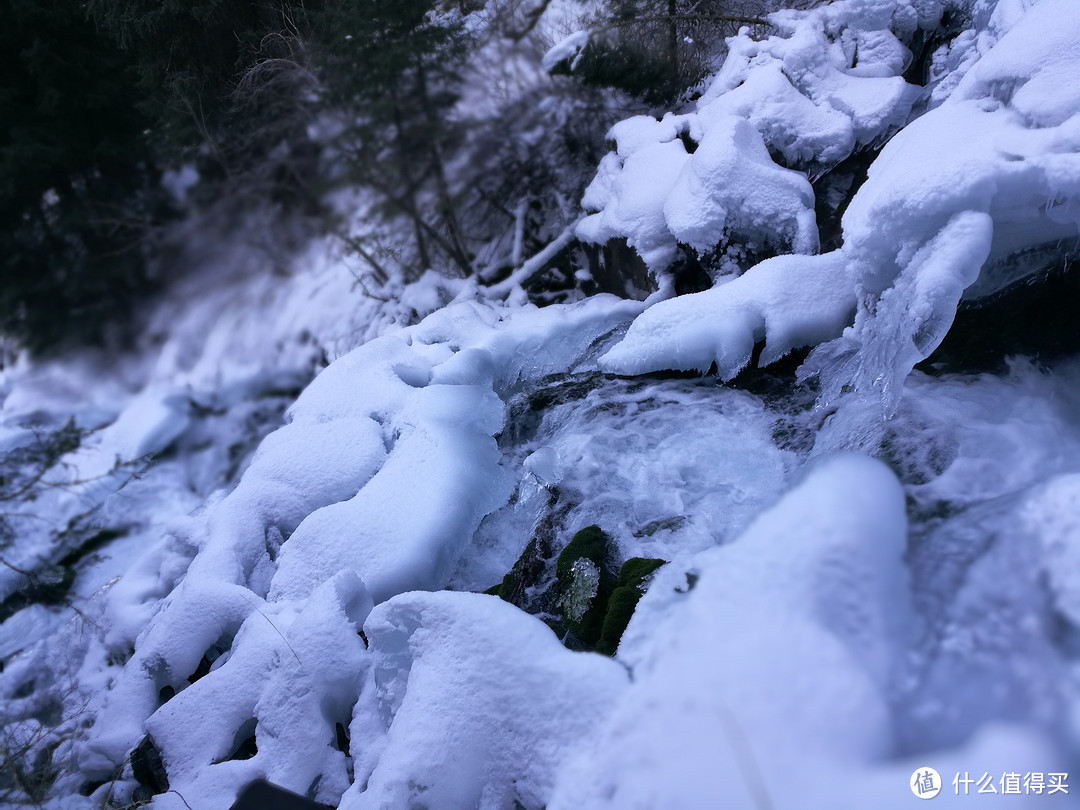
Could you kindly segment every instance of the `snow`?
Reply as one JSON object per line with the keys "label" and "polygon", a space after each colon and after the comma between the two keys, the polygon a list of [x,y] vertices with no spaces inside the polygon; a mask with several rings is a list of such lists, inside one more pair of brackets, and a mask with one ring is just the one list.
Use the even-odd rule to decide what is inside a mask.
{"label": "snow", "polygon": [[[633,665],[635,676],[589,755],[569,766],[549,807],[595,807],[700,806],[721,795],[728,807],[756,807],[757,780],[766,782],[777,806],[827,807],[812,792],[829,781],[822,774],[871,763],[889,752],[892,734],[885,688],[906,618],[906,576],[902,561],[906,525],[902,490],[885,466],[858,455],[825,459],[779,503],[765,512],[734,543],[701,553],[687,566],[662,569],[637,611],[620,648],[620,657]],[[689,590],[687,570],[699,577]]]}
{"label": "snow", "polygon": [[[661,274],[676,258],[679,243],[705,254],[729,239],[784,246],[805,255],[818,250],[813,193],[802,166],[833,166],[857,149],[881,139],[904,124],[919,94],[900,77],[911,56],[888,28],[903,22],[906,3],[847,0],[797,16],[773,15],[785,34],[754,42],[746,28],[729,43],[729,57],[689,114],[666,114],[660,122],[642,115],[613,126],[608,137],[616,141],[617,152],[605,157],[581,204],[590,214],[577,228],[579,238],[598,243],[624,237],[654,273]],[[774,163],[768,150],[779,152],[791,169]],[[680,134],[695,145],[688,155]]]}
{"label": "snow", "polygon": [[[1073,43],[1080,34],[1080,19],[1066,0],[1045,0],[1008,16],[1003,11],[991,20],[997,39],[973,61],[947,98],[897,133],[881,151],[843,217],[843,247],[829,254],[799,259],[771,259],[745,273],[746,283],[721,285],[709,292],[664,303],[646,314],[605,361],[607,368],[633,374],[662,369],[704,369],[716,361],[722,377],[730,377],[747,363],[754,343],[766,339],[765,364],[796,346],[823,343],[810,357],[802,374],[821,377],[823,403],[832,402],[846,387],[879,397],[887,414],[895,411],[907,373],[939,344],[966,289],[977,283],[982,266],[989,264],[995,271],[980,291],[987,295],[1021,278],[1028,267],[1007,259],[1025,249],[1076,238],[1080,227],[1077,198],[1080,147],[1075,74],[1080,68]],[[888,20],[887,4],[850,1],[793,19],[790,37],[779,41],[786,59],[800,64],[801,41],[847,22],[848,30],[871,31],[875,65],[897,71],[902,65],[885,29],[856,27],[856,21]],[[740,40],[691,120],[690,133],[703,132],[702,148],[689,159],[691,166],[715,132],[735,146],[740,138],[724,118],[707,113],[729,97],[753,92],[747,77],[766,70],[761,88],[775,88],[777,78],[755,60],[759,45]],[[889,79],[853,77],[834,68],[823,82],[813,70],[803,75],[810,95],[832,92],[833,81],[850,93],[841,105],[832,94],[833,108],[867,113],[863,144],[902,123],[911,105],[894,102],[887,116],[867,108],[860,83]],[[636,200],[637,207],[664,203],[711,221],[709,239],[679,238],[700,251],[716,243],[731,225],[718,209],[703,208],[699,200],[679,206],[667,189],[657,189],[654,201]],[[787,186],[774,183],[755,190],[749,210],[758,205],[789,218],[793,208],[781,195]],[[786,312],[776,304],[778,267],[801,270],[791,296],[801,305]],[[786,107],[780,119],[796,133],[819,131],[822,124],[796,116]],[[634,231],[630,244],[659,239],[659,224],[649,219],[649,237]],[[623,204],[617,194],[599,199],[603,217]],[[618,192],[618,178],[604,177],[604,168],[595,183]],[[845,283],[836,269],[844,268],[853,285],[844,293],[834,289]],[[612,237],[613,232],[579,231],[586,238]],[[709,188],[721,187],[732,172],[713,177]],[[752,124],[755,107],[742,105],[742,112]],[[860,303],[850,323],[852,299]]]}
{"label": "snow", "polygon": [[549,72],[555,68],[559,63],[571,59],[571,71],[576,66],[582,52],[590,39],[590,31],[584,30],[572,33],[561,40],[545,53],[541,63],[544,70]]}
{"label": "snow", "polygon": [[831,254],[822,257],[778,256],[761,263],[743,275],[703,292],[657,303],[636,319],[624,339],[600,359],[601,367],[615,373],[636,374],[664,368],[695,369],[705,373],[715,362],[721,379],[730,379],[749,363],[756,343],[765,339],[766,346],[760,361],[762,366],[781,358],[794,348],[817,344],[842,330],[857,306],[853,289],[846,282],[851,271],[842,255]]}
{"label": "snow", "polygon": [[[111,647],[134,642],[136,650],[109,692],[94,697],[102,726],[84,750],[80,766],[89,773],[105,773],[123,761],[140,738],[143,719],[153,713],[165,685],[187,696],[175,714],[170,700],[147,726],[167,760],[189,762],[188,718],[201,713],[220,726],[214,745],[199,746],[210,759],[191,765],[194,785],[202,768],[228,754],[257,694],[250,691],[233,715],[221,716],[214,707],[230,698],[213,687],[226,677],[202,679],[209,685],[184,691],[185,681],[208,651],[223,643],[238,663],[227,671],[268,668],[263,624],[304,609],[336,577],[350,575],[379,603],[410,589],[435,590],[445,584],[481,519],[509,499],[512,489],[493,438],[503,425],[504,407],[493,385],[511,386],[544,373],[553,361],[563,368],[595,340],[641,307],[602,296],[585,305],[561,310],[501,311],[474,301],[450,306],[414,328],[370,341],[327,368],[288,410],[291,422],[266,438],[237,487],[146,555],[141,574],[114,589],[106,609],[114,615]],[[140,637],[116,638],[126,613],[144,617],[146,603],[158,604]],[[233,767],[250,776],[252,765],[245,765]]]}
{"label": "snow", "polygon": [[664,268],[674,260],[676,245],[665,225],[664,201],[673,188],[689,158],[681,141],[677,140],[673,128],[665,140],[635,149],[633,144],[638,126],[652,129],[656,122],[649,119],[631,119],[620,124],[609,134],[617,140],[625,132],[632,145],[620,146],[620,155],[608,155],[601,161],[597,177],[589,187],[582,201],[583,208],[601,211],[582,220],[576,230],[578,237],[586,241],[601,243],[624,235],[649,268]]}
{"label": "snow", "polygon": [[[597,241],[625,238],[659,275],[685,246],[706,254],[728,240],[790,251],[720,280],[709,291],[645,303],[600,296],[540,309],[521,302],[528,262],[493,292],[433,273],[389,290],[390,303],[347,293],[353,287],[339,257],[314,249],[288,279],[251,273],[250,256],[222,255],[146,315],[150,335],[130,355],[108,359],[90,351],[4,369],[0,444],[7,455],[73,419],[87,430],[81,445],[51,471],[34,518],[13,517],[17,537],[3,548],[0,596],[19,592],[27,577],[12,568],[78,555],[75,582],[55,605],[33,604],[8,614],[0,626],[0,720],[13,737],[41,734],[61,771],[47,806],[93,806],[134,801],[131,749],[146,738],[160,751],[173,791],[155,796],[152,807],[223,809],[256,776],[343,809],[403,806],[511,808],[769,807],[801,809],[896,807],[913,802],[908,786],[913,770],[934,766],[946,778],[940,802],[954,804],[952,774],[1075,771],[1080,748],[1080,366],[1075,358],[1036,363],[1010,359],[1008,372],[930,376],[912,369],[949,330],[958,302],[993,294],[1033,272],[1016,252],[1047,248],[1078,233],[1079,13],[1068,0],[980,0],[971,6],[970,29],[937,50],[928,88],[914,89],[901,78],[914,56],[905,44],[937,25],[943,5],[935,0],[840,0],[772,17],[778,34],[756,43],[745,30],[692,111],[617,124],[576,234]],[[543,534],[555,555],[578,530],[595,523],[613,538],[615,562],[646,556],[667,561],[650,580],[614,657],[572,651],[537,617],[481,591],[500,581],[528,544]],[[880,151],[843,217],[843,247],[818,255],[812,181],[858,150]],[[761,364],[816,346],[799,378],[749,373],[730,386],[714,378],[650,373],[673,367],[734,378],[758,347]],[[69,538],[53,530],[86,512],[88,523]],[[1027,806],[1027,799],[978,796],[978,804]],[[579,563],[588,591],[600,572],[592,563]]]}
{"label": "snow", "polygon": [[[302,598],[336,570],[355,570],[363,577],[378,602],[406,590],[435,589],[443,582],[482,517],[503,503],[510,495],[509,483],[498,468],[499,455],[492,436],[502,425],[503,405],[493,392],[478,385],[432,385],[418,390],[391,425],[395,444],[375,477],[352,498],[316,511],[301,524],[283,548],[271,589],[271,598]],[[423,481],[455,482],[452,488],[416,486]]]}
{"label": "snow", "polygon": [[568,652],[543,623],[493,596],[458,593],[407,593],[379,605],[364,625],[373,649],[374,702],[385,733],[378,755],[357,766],[355,786],[341,801],[344,809],[414,806],[501,808],[518,801],[528,807],[543,806],[561,766],[571,758],[575,744],[600,723],[628,684],[626,672],[620,665],[596,655]]}
{"label": "snow", "polygon": [[769,232],[790,243],[796,252],[809,253],[817,249],[817,239],[813,216],[813,192],[805,178],[779,168],[771,159],[760,133],[746,120],[732,116],[719,116],[711,122],[692,158],[664,203],[665,222],[675,239],[704,253],[721,242],[725,230],[746,233]]}
{"label": "snow", "polygon": [[1078,557],[1080,553],[1080,477],[1075,473],[1065,473],[1050,480],[1034,494],[1024,506],[1023,516],[1030,532],[1038,536],[1044,549],[1045,573],[1049,580],[1056,608],[1074,623],[1080,618],[1080,581],[1075,574],[1080,568]]}
{"label": "snow", "polygon": [[[161,707],[147,721],[147,729],[160,748],[170,776],[170,786],[188,801],[203,806],[219,806],[223,795],[234,794],[257,775],[301,794],[314,787],[317,799],[335,801],[349,784],[345,755],[334,747],[337,722],[349,725],[350,711],[370,663],[357,632],[371,607],[371,598],[355,575],[345,572],[327,581],[298,611],[294,606],[272,606],[251,613],[235,635],[233,652],[217,662],[209,673]],[[258,751],[251,759],[224,762],[241,740],[254,733]],[[163,807],[184,806],[176,795],[170,793],[157,800]]]}

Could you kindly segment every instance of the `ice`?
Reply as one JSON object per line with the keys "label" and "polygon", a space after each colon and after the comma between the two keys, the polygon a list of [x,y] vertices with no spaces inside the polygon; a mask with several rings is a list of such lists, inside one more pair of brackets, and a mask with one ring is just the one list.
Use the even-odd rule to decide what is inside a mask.
{"label": "ice", "polygon": [[[964,289],[976,279],[979,268],[990,252],[993,221],[987,214],[966,211],[955,216],[926,244],[919,247],[907,262],[904,273],[882,292],[872,313],[865,307],[857,311],[854,326],[846,330],[842,337],[815,350],[799,372],[805,376],[817,374],[822,377],[822,402],[832,402],[845,386],[853,384],[861,391],[878,391],[885,413],[896,412],[904,379],[917,363],[929,355],[939,344],[951,326]],[[869,287],[871,273],[864,273],[861,284]]]}
{"label": "ice", "polygon": [[12,615],[0,625],[0,659],[7,659],[20,650],[32,645],[56,631],[63,620],[57,615],[41,605],[34,604]]}
{"label": "ice", "polygon": [[542,484],[549,485],[557,484],[563,475],[563,464],[557,451],[551,447],[541,447],[527,457],[523,463],[523,468],[537,478]]}
{"label": "ice", "polygon": [[[797,453],[778,448],[773,439],[784,417],[751,394],[719,387],[709,380],[663,380],[648,384],[600,378],[594,371],[583,371],[554,380],[534,394],[525,392],[511,400],[509,421],[502,437],[504,464],[519,480],[515,499],[486,518],[451,581],[456,589],[482,590],[499,581],[514,563],[539,523],[553,526],[556,549],[566,544],[579,529],[596,524],[612,537],[622,558],[637,557],[675,559],[730,540],[785,489],[790,473],[801,462]],[[558,461],[558,481],[544,480],[536,475],[537,458]],[[541,416],[533,412],[535,397],[548,403]]]}

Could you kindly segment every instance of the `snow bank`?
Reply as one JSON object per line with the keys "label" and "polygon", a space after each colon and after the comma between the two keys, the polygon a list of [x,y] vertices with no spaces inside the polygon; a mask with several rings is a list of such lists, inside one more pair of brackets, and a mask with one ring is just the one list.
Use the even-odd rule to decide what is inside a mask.
{"label": "snow bank", "polygon": [[[987,295],[1030,272],[1025,264],[1008,261],[1020,250],[1076,238],[1080,227],[1080,58],[1072,45],[1080,35],[1080,12],[1067,0],[1046,0],[1031,4],[1001,3],[993,16],[974,15],[986,28],[965,53],[971,63],[946,99],[898,133],[882,150],[843,217],[843,247],[829,255],[763,262],[738,281],[695,296],[668,302],[643,316],[603,362],[607,369],[628,374],[666,368],[701,369],[713,363],[729,378],[747,363],[753,343],[765,338],[767,363],[794,346],[827,342],[812,354],[802,373],[822,377],[822,400],[830,401],[848,386],[880,396],[887,412],[894,412],[904,379],[913,366],[936,347],[950,327],[959,299],[987,266],[991,275],[980,292]],[[707,133],[726,131],[727,123],[711,123],[704,110],[754,92],[750,77],[765,69],[761,102],[773,96],[772,58],[743,65],[741,53],[772,52],[783,45],[788,61],[796,59],[796,44],[830,29],[839,34],[837,42],[808,52],[841,54],[843,42],[869,41],[874,60],[870,74],[896,72],[906,62],[887,27],[926,25],[934,5],[848,0],[802,16],[790,14],[791,40],[772,38],[760,47],[741,37],[693,121]],[[903,124],[912,96],[900,93],[888,114],[875,115],[857,104],[850,109],[868,111],[864,138]],[[828,131],[823,124],[785,110],[777,120],[789,122],[794,133]],[[845,76],[842,87],[859,88],[864,83],[898,80],[847,74],[831,66],[830,77]],[[778,305],[782,284],[791,289],[792,307]],[[853,324],[841,332],[854,300],[859,303]],[[616,189],[614,180],[597,178],[598,187]],[[782,202],[773,210],[786,217],[791,207]],[[757,107],[743,104],[743,112],[753,120]],[[806,147],[802,154],[826,154]]]}
{"label": "snow bank", "polygon": [[[567,308],[508,310],[470,301],[449,307],[414,327],[367,343],[331,365],[304,391],[289,411],[290,423],[265,439],[236,489],[172,532],[168,544],[155,546],[107,596],[108,643],[116,656],[135,650],[106,692],[93,698],[99,721],[78,752],[83,773],[108,775],[148,730],[168,769],[209,807],[225,806],[242,782],[258,773],[278,774],[296,789],[335,802],[346,786],[339,756],[329,752],[302,768],[289,766],[263,742],[300,734],[288,730],[308,705],[337,707],[324,724],[306,722],[309,735],[324,736],[350,714],[359,692],[353,679],[343,693],[326,679],[357,670],[356,661],[337,661],[333,655],[357,655],[355,630],[351,644],[326,641],[325,665],[313,649],[306,656],[294,636],[310,619],[347,638],[346,621],[359,627],[359,604],[372,597],[378,603],[406,590],[443,588],[482,518],[507,500],[513,489],[493,437],[503,426],[504,408],[500,395],[537,377],[572,365],[598,338],[640,310],[640,305],[602,296]],[[242,761],[233,756],[253,724],[259,755]],[[201,663],[213,671],[189,685]]]}

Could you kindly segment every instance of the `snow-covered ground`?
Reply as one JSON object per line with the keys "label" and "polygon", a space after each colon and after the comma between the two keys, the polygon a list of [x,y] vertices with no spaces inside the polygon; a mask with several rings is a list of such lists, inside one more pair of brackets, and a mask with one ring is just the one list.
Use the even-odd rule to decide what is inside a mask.
{"label": "snow-covered ground", "polygon": [[[1011,360],[1004,374],[913,371],[942,342],[961,300],[999,293],[1032,269],[1015,255],[1080,236],[1080,7],[1072,0],[841,0],[774,17],[779,34],[757,43],[744,30],[692,111],[623,122],[584,202],[580,239],[626,238],[658,275],[660,292],[644,304],[602,296],[542,309],[430,274],[386,302],[359,294],[340,258],[315,245],[287,279],[209,269],[156,307],[143,343],[121,358],[86,355],[5,369],[0,443],[7,454],[37,446],[72,419],[83,440],[42,478],[41,497],[11,510],[1,569],[0,685],[6,749],[48,750],[58,774],[48,799],[60,808],[146,799],[158,754],[169,784],[152,788],[154,808],[224,809],[255,776],[341,808],[895,808],[917,802],[912,776],[934,767],[945,783],[937,802],[1066,808],[1080,790],[1080,359]],[[661,558],[614,657],[568,649],[542,619],[488,593],[537,536],[559,549],[590,524],[610,534],[617,558]],[[697,294],[670,298],[664,275],[683,244],[701,251],[754,242],[787,251]],[[842,217],[842,246],[820,253],[812,182],[863,149],[881,149]],[[905,81],[914,43],[940,29],[946,11],[957,29],[933,51],[926,88]],[[17,604],[30,570],[59,579],[67,568],[75,578],[52,604]],[[763,342],[760,365],[816,345],[801,368],[743,372]]]}

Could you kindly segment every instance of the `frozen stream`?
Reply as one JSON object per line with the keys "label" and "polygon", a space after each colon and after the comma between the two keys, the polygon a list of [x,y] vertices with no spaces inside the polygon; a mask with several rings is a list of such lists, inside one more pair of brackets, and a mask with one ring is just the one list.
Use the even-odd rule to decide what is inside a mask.
{"label": "frozen stream", "polygon": [[[748,706],[763,696],[777,710],[749,717],[751,741],[824,734],[849,769],[846,750],[871,747],[852,797],[878,798],[927,757],[941,769],[1063,769],[1075,763],[1080,600],[1080,364],[1064,361],[1048,369],[1015,360],[1008,375],[910,376],[897,415],[883,420],[879,402],[849,397],[837,409],[816,409],[813,391],[782,372],[750,372],[733,386],[694,376],[615,377],[596,370],[595,358],[610,341],[608,305],[577,308],[577,344],[523,364],[522,346],[559,328],[563,315],[538,313],[480,340],[477,323],[459,314],[415,333],[429,342],[408,346],[396,338],[365,351],[379,362],[363,368],[371,386],[385,366],[401,395],[466,386],[479,362],[467,350],[438,348],[457,334],[472,334],[511,376],[494,380],[505,402],[491,455],[476,444],[473,473],[503,483],[442,584],[448,591],[481,591],[500,581],[532,538],[545,537],[554,556],[582,527],[597,524],[614,538],[620,556],[665,559],[628,630],[613,669],[599,656],[560,652],[554,634],[513,607],[463,594],[402,595],[375,609],[367,625],[375,653],[345,650],[327,634],[349,615],[361,620],[366,591],[338,575],[305,599],[267,592],[276,563],[257,563],[243,584],[251,628],[199,631],[198,624],[230,605],[224,539],[241,555],[250,524],[284,503],[261,500],[270,449],[240,487],[187,518],[208,485],[233,479],[239,470],[210,438],[264,431],[276,401],[257,399],[193,416],[165,459],[102,503],[101,519],[124,518],[134,529],[97,549],[79,569],[68,607],[29,606],[3,624],[7,710],[37,711],[55,701],[100,713],[101,685],[140,682],[118,672],[127,638],[183,661],[178,672],[209,665],[211,674],[166,703],[149,721],[176,783],[189,795],[213,796],[260,772],[285,783],[296,778],[278,762],[297,741],[261,739],[278,716],[303,721],[304,706],[288,708],[311,680],[310,666],[357,668],[358,680],[314,679],[338,735],[350,729],[354,765],[369,772],[370,793],[346,792],[343,806],[376,806],[425,779],[446,796],[469,795],[432,765],[430,744],[453,729],[482,760],[481,737],[504,753],[507,779],[519,765],[505,731],[474,727],[475,700],[495,716],[525,710],[534,730],[513,732],[526,762],[534,745],[596,747],[579,761],[623,785],[662,790],[687,754],[655,747],[657,739],[696,738],[692,718],[710,716],[709,690],[747,690]],[[798,641],[800,623],[819,612],[823,626],[875,628],[876,637],[854,641],[881,690],[880,718],[839,725],[801,719],[841,711],[835,697],[816,695],[821,706],[796,708],[782,660],[813,662]],[[861,600],[849,557],[836,557],[834,574],[810,573],[833,552],[814,550],[828,536],[849,537],[859,555],[900,542],[898,557],[883,556],[874,598],[885,607],[882,615]],[[143,725],[139,710],[111,702],[84,742],[56,750],[88,767],[115,733],[119,752]],[[321,445],[288,445],[310,413],[340,413],[331,396],[351,372],[348,362],[292,411],[294,424],[271,444],[291,453],[292,476]],[[585,778],[557,756],[507,794],[524,803],[555,790],[552,806],[572,806]],[[829,458],[850,451],[884,460],[903,486],[907,527],[888,504],[889,475],[881,467],[839,474]],[[413,421],[384,421],[393,453],[406,453],[417,406],[405,406]],[[549,669],[565,684],[560,712],[578,713],[578,720],[550,722],[552,681],[532,680]],[[691,703],[669,705],[673,675],[664,667],[692,653],[680,668]],[[757,659],[764,670],[710,688],[710,675]],[[161,603],[162,585],[187,567],[205,572]],[[327,779],[345,761],[333,745],[311,762]],[[861,689],[845,664],[822,675],[841,692]],[[443,660],[417,628],[442,626],[451,659]],[[223,760],[199,764],[200,753],[221,723]],[[677,775],[690,802],[717,777]],[[727,595],[688,594],[698,577],[713,585],[733,576]],[[277,707],[241,696],[261,682],[282,699]],[[501,673],[482,698],[467,691],[493,666]],[[627,703],[650,707],[629,731],[620,725]],[[252,760],[228,753],[248,735],[261,741]],[[425,480],[432,453],[406,467],[412,481]],[[793,545],[786,551],[755,550],[766,535]],[[774,626],[773,606],[788,602],[796,617]],[[453,429],[491,419],[464,399],[472,415]],[[455,482],[452,476],[424,484],[434,496]],[[73,793],[87,780],[75,771],[63,776]],[[824,608],[798,593],[823,587]],[[407,658],[394,635],[412,626]],[[437,707],[445,729],[421,720]],[[361,464],[383,463],[380,443]],[[410,561],[401,576],[430,576]],[[154,526],[165,515],[174,523],[163,537]],[[774,646],[754,651],[759,636],[775,638]],[[550,372],[576,352],[570,372]],[[201,614],[180,609],[192,597]],[[701,756],[719,742],[702,738]],[[585,805],[607,806],[598,794]]]}

